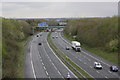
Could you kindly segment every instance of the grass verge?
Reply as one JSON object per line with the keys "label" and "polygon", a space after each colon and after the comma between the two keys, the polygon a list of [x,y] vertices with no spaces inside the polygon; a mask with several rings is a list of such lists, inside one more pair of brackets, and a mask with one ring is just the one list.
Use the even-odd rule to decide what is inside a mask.
{"label": "grass verge", "polygon": [[17,71],[15,72],[17,72],[16,76],[19,78],[24,78],[24,66],[25,54],[24,55],[25,51],[25,47],[28,41],[31,37],[28,37],[27,39],[19,43],[20,51],[18,57],[17,67]]}
{"label": "grass verge", "polygon": [[[97,55],[98,56],[99,56],[113,63],[118,64],[118,53],[114,52],[109,52],[104,50],[100,48],[92,48],[84,44],[83,43],[81,47]],[[63,32],[64,37],[71,41],[76,40],[72,38],[74,37],[68,35],[64,33]],[[109,57],[108,58],[108,56],[109,56]]]}
{"label": "grass verge", "polygon": [[[85,78],[89,78],[94,79],[92,77],[79,67],[72,61],[69,59],[70,58],[65,55],[63,54],[65,53],[63,53],[56,47],[52,41],[50,35],[51,35],[51,31],[48,35],[47,40],[50,46],[53,50],[55,53],[66,66],[74,73],[77,77],[82,79],[85,80]],[[84,75],[84,76],[83,77],[83,75]]]}

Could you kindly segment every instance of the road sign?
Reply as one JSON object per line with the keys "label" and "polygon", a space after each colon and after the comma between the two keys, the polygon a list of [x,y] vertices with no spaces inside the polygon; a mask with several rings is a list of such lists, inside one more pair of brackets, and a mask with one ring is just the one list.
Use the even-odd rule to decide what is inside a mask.
{"label": "road sign", "polygon": [[39,28],[40,26],[43,27],[48,27],[48,23],[47,25],[46,22],[41,22],[43,23],[38,23]]}

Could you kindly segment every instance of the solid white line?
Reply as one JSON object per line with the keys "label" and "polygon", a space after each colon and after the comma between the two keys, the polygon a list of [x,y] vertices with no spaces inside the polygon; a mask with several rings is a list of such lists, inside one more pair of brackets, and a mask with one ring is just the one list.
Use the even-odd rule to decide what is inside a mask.
{"label": "solid white line", "polygon": [[[98,59],[87,53],[83,51],[82,52],[91,57],[105,64],[110,67],[110,65]],[[61,39],[63,39],[63,41],[64,41],[69,44],[72,45],[64,39],[62,37],[61,36],[60,32],[59,35],[60,35]]]}
{"label": "solid white line", "polygon": [[32,52],[31,54],[32,50],[32,45],[30,48],[30,55],[32,68],[33,73],[35,80],[37,80],[36,77],[34,68],[32,58]]}
{"label": "solid white line", "polygon": [[46,41],[48,46],[53,53],[57,58],[64,66],[65,68],[66,66],[66,69],[72,73],[76,78],[78,78],[66,65],[61,61],[51,48],[47,41],[46,39]]}

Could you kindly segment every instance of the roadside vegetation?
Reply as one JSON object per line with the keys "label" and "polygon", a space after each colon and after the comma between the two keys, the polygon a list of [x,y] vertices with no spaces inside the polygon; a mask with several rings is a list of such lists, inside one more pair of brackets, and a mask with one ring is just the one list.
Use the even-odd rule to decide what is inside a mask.
{"label": "roadside vegetation", "polygon": [[77,77],[83,79],[81,80],[86,80],[88,78],[91,80],[93,80],[93,78],[83,70],[78,66],[67,56],[63,53],[56,47],[52,41],[50,36],[51,34],[51,32],[50,32],[47,37],[47,40],[50,46],[53,50],[55,53],[64,64],[74,73]]}
{"label": "roadside vegetation", "polygon": [[2,77],[2,18],[0,16],[0,80]]}
{"label": "roadside vegetation", "polygon": [[[118,17],[116,16],[112,16],[114,17],[98,18],[92,18],[78,19],[74,19],[68,20],[68,23],[63,33],[66,38],[72,41],[72,40],[76,40],[80,42],[81,43],[83,48],[101,57],[114,63],[118,64],[118,38],[120,38],[118,33]],[[76,36],[74,39],[73,36]]]}
{"label": "roadside vegetation", "polygon": [[20,20],[8,19],[2,18],[2,78],[24,78],[24,50],[25,44],[27,40],[27,39],[31,33],[31,25],[26,22],[27,21]]}

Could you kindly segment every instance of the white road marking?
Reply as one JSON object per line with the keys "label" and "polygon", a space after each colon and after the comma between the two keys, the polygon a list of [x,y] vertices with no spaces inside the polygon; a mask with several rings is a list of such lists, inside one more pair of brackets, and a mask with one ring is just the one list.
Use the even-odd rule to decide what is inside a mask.
{"label": "white road marking", "polygon": [[47,71],[45,71],[47,75],[49,75]]}
{"label": "white road marking", "polygon": [[78,60],[83,61],[81,59]]}
{"label": "white road marking", "polygon": [[[53,63],[49,57],[44,47],[44,45],[42,45],[43,47],[43,49],[51,62],[52,62],[52,64],[57,71],[59,71],[55,65]],[[57,73],[60,74],[63,79],[64,79],[61,73]]]}
{"label": "white road marking", "polygon": [[45,65],[43,63],[42,61],[42,65]]}
{"label": "white road marking", "polygon": [[72,72],[71,72],[69,68],[61,61],[51,48],[47,41],[46,39],[46,41],[48,46],[53,53],[61,63],[65,66],[67,70],[73,74],[77,79],[78,77]]}
{"label": "white road marking", "polygon": [[98,59],[87,53],[83,51],[82,52],[91,57],[94,59],[96,59],[96,60],[101,62],[105,64],[110,67],[110,65]]}
{"label": "white road marking", "polygon": [[40,58],[40,60],[42,63],[44,69],[46,73],[46,74],[49,78],[51,80],[49,75],[43,62],[42,61],[42,57],[41,59],[40,57],[41,57],[38,51],[39,58]]}
{"label": "white road marking", "polygon": [[43,66],[44,70],[46,70],[45,65],[44,68]]}
{"label": "white road marking", "polygon": [[106,76],[104,77],[108,79],[108,77]]}
{"label": "white road marking", "polygon": [[42,62],[42,58],[40,61]]}
{"label": "white road marking", "polygon": [[91,60],[87,58],[89,62],[90,60],[91,62]]}
{"label": "white road marking", "polygon": [[[110,67],[110,65],[98,59],[87,53],[83,51],[82,52],[91,57],[105,64]],[[58,35],[60,35],[61,39],[63,39],[63,41],[64,41],[70,45],[71,45],[71,44],[61,37],[61,34]]]}
{"label": "white road marking", "polygon": [[98,73],[99,73],[99,71],[95,71]]}
{"label": "white road marking", "polygon": [[[82,70],[83,70],[93,78],[95,78],[91,75],[85,70],[79,66]],[[62,38],[60,34],[59,34],[62,40],[63,39],[63,41],[64,41],[69,44],[72,45],[70,43],[65,40]],[[72,61],[71,58],[70,60]],[[76,63],[75,64],[78,66]]]}
{"label": "white road marking", "polygon": [[111,73],[111,71],[107,71],[110,73]]}
{"label": "white road marking", "polygon": [[92,66],[89,67],[92,68]]}
{"label": "white road marking", "polygon": [[35,73],[35,72],[32,59],[32,52],[31,54],[32,50],[32,45],[30,48],[30,55],[32,68],[33,73],[35,80],[37,80]]}
{"label": "white road marking", "polygon": [[85,61],[84,64],[86,64]]}

